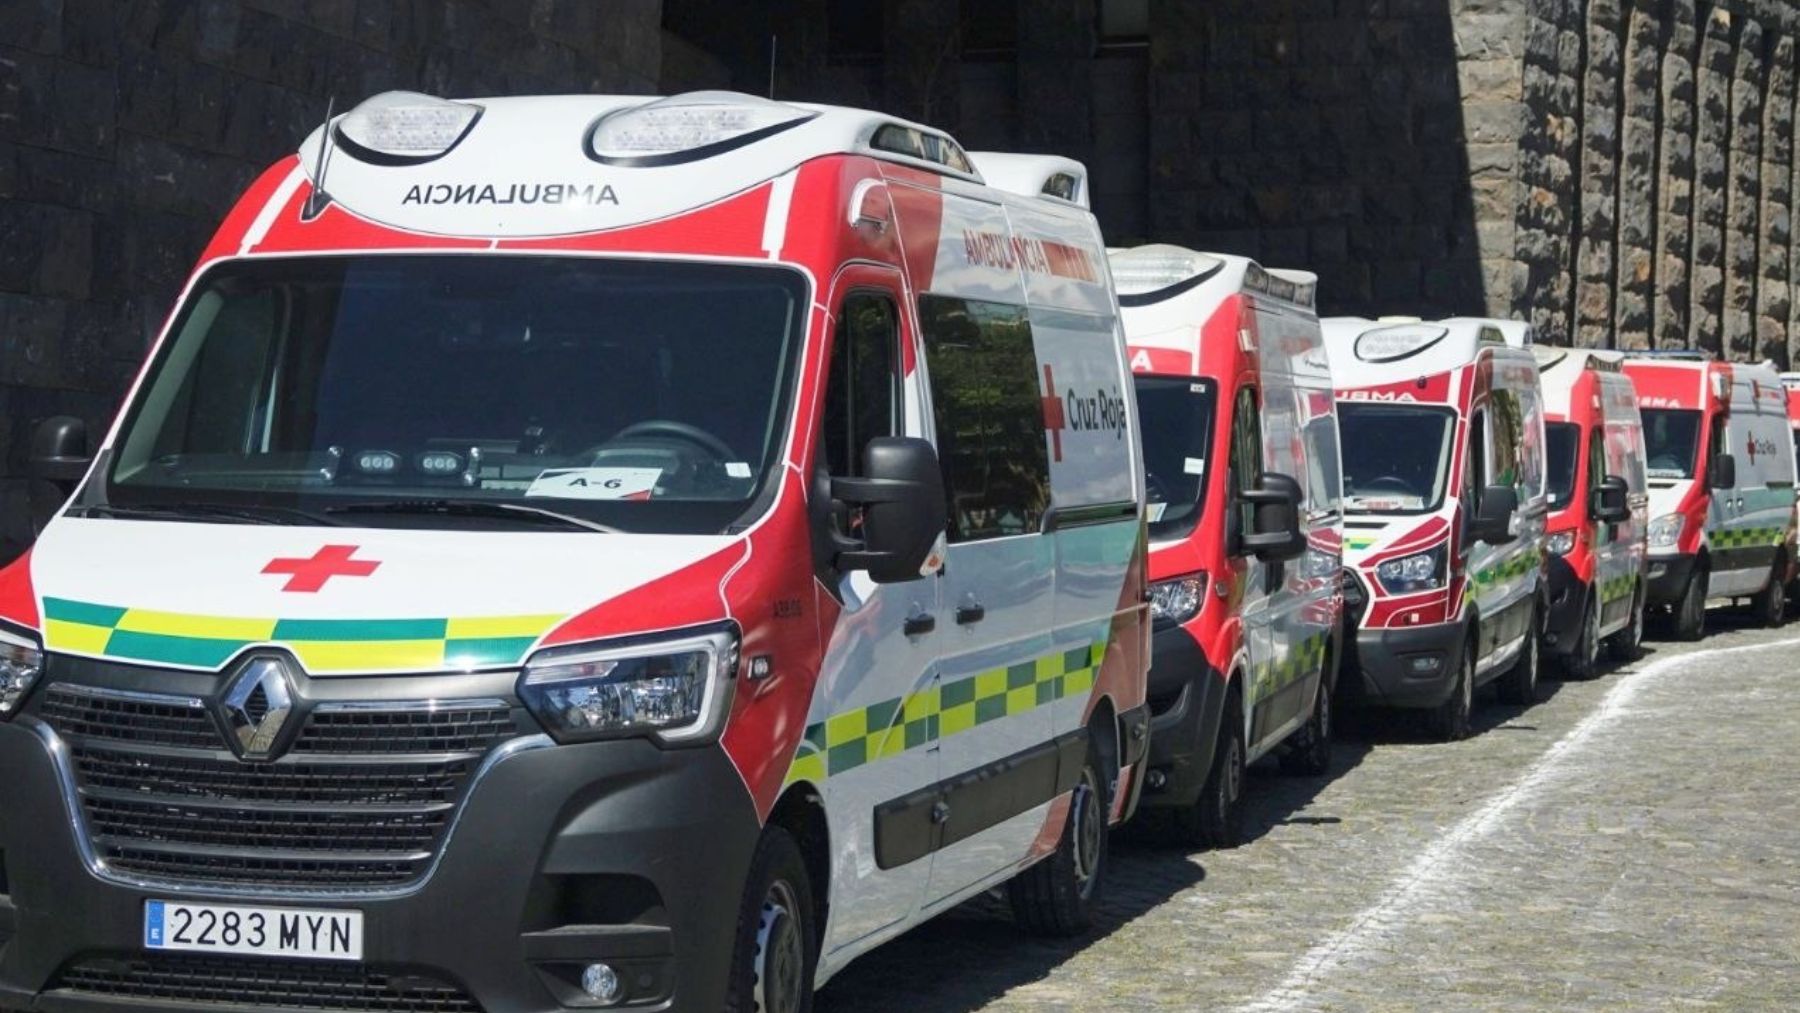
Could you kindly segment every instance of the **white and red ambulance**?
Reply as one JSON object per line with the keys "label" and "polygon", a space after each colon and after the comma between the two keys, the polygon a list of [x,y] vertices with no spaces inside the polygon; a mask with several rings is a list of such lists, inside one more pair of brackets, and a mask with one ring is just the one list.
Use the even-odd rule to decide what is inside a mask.
{"label": "white and red ambulance", "polygon": [[1347,619],[1358,631],[1345,653],[1349,677],[1340,689],[1373,705],[1427,710],[1433,733],[1446,740],[1466,736],[1476,687],[1496,679],[1506,700],[1527,704],[1536,698],[1543,589],[1543,539],[1549,502],[1545,485],[1543,407],[1529,329],[1511,322],[1462,317],[1444,320],[1329,318],[1322,323],[1336,394],[1342,453]]}
{"label": "white and red ambulance", "polygon": [[1099,232],[1064,161],[999,158],[1018,193],[985,184],[978,163],[942,132],[871,112],[710,92],[667,98],[585,96],[454,101],[390,92],[337,117],[252,185],[209,245],[118,419],[89,461],[80,424],[59,419],[36,434],[37,474],[72,488],[30,555],[0,573],[0,1006],[30,1006],[51,991],[66,1009],[337,1007],[349,999],[384,1009],[799,1011],[853,957],[969,896],[1005,886],[1027,928],[1070,934],[1086,927],[1105,872],[1107,828],[1132,810],[1147,732],[1142,465],[1122,333]]}
{"label": "white and red ambulance", "polygon": [[1111,266],[1123,313],[1144,445],[1154,626],[1150,695],[1152,732],[1144,805],[1169,810],[1188,842],[1225,848],[1239,841],[1246,764],[1279,750],[1283,767],[1295,773],[1324,774],[1331,758],[1331,701],[1340,637],[1341,525],[1337,431],[1330,378],[1314,304],[1315,278],[1302,272],[1267,270],[1246,258],[1155,245],[1112,251]]}
{"label": "white and red ambulance", "polygon": [[1649,547],[1649,604],[1669,611],[1675,637],[1693,641],[1704,634],[1707,602],[1712,599],[1749,599],[1753,615],[1769,626],[1784,620],[1786,591],[1795,557],[1795,468],[1785,389],[1778,374],[1770,367],[1718,362],[1704,352],[1635,353],[1622,367],[1635,384],[1644,425],[1650,502]]}
{"label": "white and red ambulance", "polygon": [[1547,604],[1544,643],[1570,676],[1588,679],[1595,674],[1603,645],[1619,660],[1635,660],[1642,649],[1646,588],[1648,504],[1643,429],[1633,382],[1621,372],[1622,353],[1536,346],[1545,406],[1547,482],[1550,504],[1547,540]]}

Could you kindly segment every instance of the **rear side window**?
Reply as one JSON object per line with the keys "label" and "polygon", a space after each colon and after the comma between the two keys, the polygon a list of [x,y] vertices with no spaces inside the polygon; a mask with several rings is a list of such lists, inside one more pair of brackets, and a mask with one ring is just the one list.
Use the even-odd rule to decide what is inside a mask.
{"label": "rear side window", "polygon": [[824,446],[828,471],[834,476],[861,476],[863,449],[872,438],[898,434],[898,331],[895,304],[879,293],[857,292],[845,298],[834,338],[823,423]]}
{"label": "rear side window", "polygon": [[919,298],[919,317],[924,341],[938,445],[948,498],[947,536],[951,543],[1037,532],[1050,499],[1050,475],[1039,370],[1025,308],[1019,306],[925,294]]}

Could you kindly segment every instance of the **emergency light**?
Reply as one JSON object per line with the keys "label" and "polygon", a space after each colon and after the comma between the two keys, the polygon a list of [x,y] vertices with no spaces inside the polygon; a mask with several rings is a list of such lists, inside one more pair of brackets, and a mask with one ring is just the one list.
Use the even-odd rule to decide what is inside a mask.
{"label": "emergency light", "polygon": [[595,123],[588,138],[589,155],[604,163],[627,165],[656,165],[706,157],[747,144],[810,120],[818,115],[783,103],[734,92],[704,91],[669,97],[609,113]]}
{"label": "emergency light", "polygon": [[1137,295],[1156,291],[1213,273],[1224,266],[1224,261],[1210,255],[1167,244],[1154,244],[1127,249],[1113,254],[1109,258],[1116,291],[1123,295]]}
{"label": "emergency light", "polygon": [[340,118],[335,127],[337,144],[357,159],[381,164],[417,164],[438,158],[449,152],[469,133],[483,111],[480,106],[407,91],[391,91],[371,97]]}
{"label": "emergency light", "polygon": [[1396,361],[1418,353],[1433,345],[1448,334],[1448,328],[1436,325],[1408,323],[1381,327],[1363,332],[1356,340],[1352,350],[1358,359],[1370,363],[1384,363]]}

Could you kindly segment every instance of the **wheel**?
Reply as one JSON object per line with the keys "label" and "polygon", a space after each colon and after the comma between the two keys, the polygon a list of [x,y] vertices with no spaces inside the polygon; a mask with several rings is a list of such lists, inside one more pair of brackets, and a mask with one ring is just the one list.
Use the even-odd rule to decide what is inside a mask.
{"label": "wheel", "polygon": [[1293,747],[1280,757],[1280,767],[1285,774],[1304,776],[1320,776],[1329,772],[1331,762],[1333,723],[1331,691],[1328,681],[1330,667],[1321,670],[1312,715],[1299,733]]}
{"label": "wheel", "polygon": [[1707,574],[1705,570],[1697,568],[1691,575],[1680,599],[1674,607],[1674,634],[1676,639],[1682,641],[1697,641],[1704,635],[1706,620]]}
{"label": "wheel", "polygon": [[1579,636],[1571,651],[1562,660],[1563,672],[1567,678],[1577,680],[1591,680],[1598,672],[1600,644],[1598,607],[1591,596],[1584,607]]}
{"label": "wheel", "polygon": [[1113,776],[1091,738],[1088,753],[1078,782],[1072,793],[1067,821],[1056,851],[1008,883],[1008,896],[1015,920],[1024,930],[1040,936],[1067,937],[1079,935],[1091,928],[1103,884],[1109,850],[1108,814],[1111,810],[1109,790]]}
{"label": "wheel", "polygon": [[1610,657],[1621,663],[1633,663],[1642,657],[1646,618],[1643,590],[1641,584],[1634,595],[1630,620],[1626,626],[1606,640]]}
{"label": "wheel", "polygon": [[726,1006],[727,1013],[808,1013],[813,1007],[813,982],[818,944],[812,888],[800,848],[785,830],[772,826],[764,830],[753,858],[740,911]]}
{"label": "wheel", "polygon": [[1513,665],[1502,678],[1497,688],[1503,702],[1524,706],[1528,706],[1537,702],[1538,694],[1540,655],[1537,614],[1534,608],[1523,645]]}
{"label": "wheel", "polygon": [[1230,849],[1242,841],[1242,796],[1246,770],[1246,753],[1241,712],[1235,693],[1227,702],[1217,739],[1213,762],[1200,797],[1192,806],[1180,811],[1175,819],[1186,844],[1208,849]]}
{"label": "wheel", "polygon": [[1449,698],[1429,713],[1428,724],[1433,737],[1443,742],[1456,741],[1468,737],[1473,704],[1474,674],[1474,646],[1471,642],[1463,651]]}
{"label": "wheel", "polygon": [[1784,625],[1786,616],[1786,589],[1781,578],[1784,568],[1779,559],[1771,571],[1765,588],[1752,598],[1751,608],[1754,619],[1762,626],[1769,628],[1778,628]]}

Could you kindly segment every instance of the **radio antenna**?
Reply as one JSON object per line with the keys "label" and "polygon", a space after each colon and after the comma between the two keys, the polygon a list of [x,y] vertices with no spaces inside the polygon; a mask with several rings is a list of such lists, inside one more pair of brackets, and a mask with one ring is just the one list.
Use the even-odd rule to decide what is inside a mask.
{"label": "radio antenna", "polygon": [[324,186],[325,173],[328,167],[328,156],[332,146],[330,133],[335,103],[335,96],[329,96],[324,123],[320,131],[320,147],[313,176],[313,188],[303,209],[303,219],[310,220],[317,217],[331,203],[331,199]]}
{"label": "radio antenna", "polygon": [[778,35],[772,33],[770,37],[769,60],[769,77],[768,96],[772,101],[775,97],[778,42]]}

